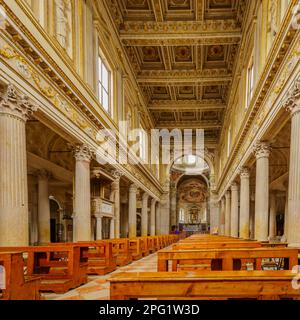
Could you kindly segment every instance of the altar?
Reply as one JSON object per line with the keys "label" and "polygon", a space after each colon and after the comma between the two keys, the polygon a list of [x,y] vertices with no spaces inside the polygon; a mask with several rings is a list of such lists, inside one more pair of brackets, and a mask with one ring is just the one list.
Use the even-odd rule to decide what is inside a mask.
{"label": "altar", "polygon": [[205,223],[201,223],[193,224],[185,223],[183,224],[179,224],[180,231],[181,230],[186,232],[190,232],[195,233],[200,232],[207,231],[207,224]]}

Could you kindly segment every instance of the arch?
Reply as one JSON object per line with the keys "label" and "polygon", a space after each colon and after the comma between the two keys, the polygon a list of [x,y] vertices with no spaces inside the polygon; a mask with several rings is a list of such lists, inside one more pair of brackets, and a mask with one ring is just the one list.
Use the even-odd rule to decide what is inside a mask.
{"label": "arch", "polygon": [[[204,154],[204,159],[203,159],[207,164],[209,168],[210,174],[212,176],[216,175],[215,174],[214,159],[214,155],[206,148],[205,147]],[[174,165],[174,163],[182,156],[175,158],[174,159],[174,154],[172,151],[170,159],[170,163],[167,167],[166,171],[167,175],[171,172],[171,170]],[[202,152],[200,155],[200,152],[196,152],[192,154],[201,158],[202,158],[203,154]]]}

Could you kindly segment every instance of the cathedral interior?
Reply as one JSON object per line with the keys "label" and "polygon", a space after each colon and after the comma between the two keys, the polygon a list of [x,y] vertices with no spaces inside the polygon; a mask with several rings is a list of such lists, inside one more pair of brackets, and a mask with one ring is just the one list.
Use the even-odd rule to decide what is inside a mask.
{"label": "cathedral interior", "polygon": [[[166,239],[164,247],[170,246],[176,237],[190,236],[217,237],[263,243],[286,244],[286,248],[300,248],[300,84],[300,5],[298,0],[0,0],[0,254],[10,248],[31,248],[89,242],[106,244],[131,239]],[[57,294],[46,294],[44,298],[85,297],[82,291],[64,296]],[[168,161],[163,161],[163,152],[168,137]],[[185,137],[189,140],[186,150],[178,153]],[[202,132],[202,148],[198,150],[197,137]],[[156,260],[149,260],[149,271],[157,271],[151,269]],[[88,299],[95,293],[86,290]]]}

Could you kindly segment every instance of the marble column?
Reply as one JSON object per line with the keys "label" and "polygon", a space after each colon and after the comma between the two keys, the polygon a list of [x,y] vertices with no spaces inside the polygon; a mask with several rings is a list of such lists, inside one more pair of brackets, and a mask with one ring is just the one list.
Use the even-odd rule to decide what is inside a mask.
{"label": "marble column", "polygon": [[226,198],[222,197],[221,202],[220,214],[219,225],[220,235],[225,235],[225,199]]}
{"label": "marble column", "polygon": [[170,196],[169,192],[164,192],[161,198],[160,207],[160,213],[159,217],[160,221],[160,231],[162,235],[169,234],[170,230]]}
{"label": "marble column", "polygon": [[256,180],[255,203],[255,240],[260,241],[268,241],[268,227],[269,205],[269,163],[270,147],[268,143],[264,142],[257,142],[254,148],[254,152],[256,157]]}
{"label": "marble column", "polygon": [[254,195],[250,197],[250,220],[249,224],[250,234],[250,239],[253,240],[254,240],[255,236],[255,199]]}
{"label": "marble column", "polygon": [[285,203],[284,220],[284,233],[281,240],[283,242],[287,242],[287,237],[289,228],[288,227],[288,191],[287,189],[285,199]]}
{"label": "marble column", "polygon": [[226,202],[225,211],[225,234],[226,236],[230,236],[231,234],[230,230],[231,228],[231,222],[230,224],[231,216],[231,192],[228,190],[225,195]]}
{"label": "marble column", "polygon": [[142,197],[142,226],[141,235],[143,236],[147,236],[148,234],[148,203],[149,195],[145,192]]}
{"label": "marble column", "polygon": [[172,187],[174,188],[171,188],[170,197],[170,219],[171,227],[177,225],[177,191],[176,187]]}
{"label": "marble column", "polygon": [[8,86],[4,94],[0,99],[0,246],[27,246],[29,243],[28,198],[27,171],[26,140],[25,124],[28,119],[37,108],[30,103],[28,97],[20,95],[12,84]]}
{"label": "marble column", "polygon": [[156,225],[155,223],[156,227],[156,235],[160,235],[162,234],[161,229],[160,212],[161,214],[161,203],[159,202],[157,203],[156,212]]}
{"label": "marble column", "polygon": [[300,159],[300,77],[298,77],[292,86],[287,95],[286,99],[284,103],[284,107],[291,113],[291,133],[290,154],[289,175],[288,198],[288,215],[287,238],[290,247],[291,246],[300,247],[300,175],[300,165],[299,167]]}
{"label": "marble column", "polygon": [[102,240],[102,215],[98,214],[95,214],[96,220],[96,240]]}
{"label": "marble column", "polygon": [[114,239],[115,237],[115,218],[112,218],[110,222],[110,239]]}
{"label": "marble column", "polygon": [[88,146],[84,145],[77,145],[74,149],[74,155],[76,160],[75,171],[75,191],[74,214],[74,230],[73,239],[76,243],[76,241],[91,241],[91,203],[90,180],[90,162],[92,158],[92,151]]}
{"label": "marble column", "polygon": [[211,196],[210,207],[210,233],[213,234],[218,234],[219,232],[218,228],[219,224],[219,215],[220,205],[215,196]]}
{"label": "marble column", "polygon": [[111,188],[112,192],[114,196],[113,195],[114,207],[114,232],[115,238],[120,238],[120,178],[118,178],[112,183]]}
{"label": "marble column", "polygon": [[151,200],[150,217],[150,234],[151,236],[155,236],[156,234],[156,203],[157,201],[154,199]]}
{"label": "marble column", "polygon": [[240,170],[241,189],[240,192],[240,219],[239,230],[240,230],[239,234],[240,238],[246,239],[250,239],[250,173],[248,168],[244,167]]}
{"label": "marble column", "polygon": [[129,233],[129,238],[132,238],[136,237],[137,229],[137,205],[136,201],[137,195],[137,187],[133,184],[132,184],[129,189]]}
{"label": "marble column", "polygon": [[237,183],[233,183],[231,186],[231,229],[230,233],[232,237],[238,237],[239,227],[239,187]]}
{"label": "marble column", "polygon": [[276,195],[273,191],[270,195],[270,205],[269,222],[269,239],[272,240],[276,235],[276,212],[277,208],[276,207]]}
{"label": "marble column", "polygon": [[51,174],[45,170],[39,170],[38,173],[38,240],[39,244],[46,244],[51,241],[50,232],[50,206],[48,186]]}

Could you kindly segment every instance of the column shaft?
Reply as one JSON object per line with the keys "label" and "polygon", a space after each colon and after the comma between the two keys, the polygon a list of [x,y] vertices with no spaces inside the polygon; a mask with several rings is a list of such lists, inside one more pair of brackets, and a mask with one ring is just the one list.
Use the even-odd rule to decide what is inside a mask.
{"label": "column shaft", "polygon": [[239,225],[239,194],[238,196],[239,190],[238,186],[235,182],[231,187],[231,231],[230,233],[232,237],[238,237]]}
{"label": "column shaft", "polygon": [[38,234],[39,244],[46,244],[50,242],[50,206],[49,198],[48,183],[49,174],[48,173],[44,171],[40,171],[38,174]]}
{"label": "column shaft", "polygon": [[99,215],[99,217],[97,214],[96,219],[96,240],[102,240],[102,216]]}
{"label": "column shaft", "polygon": [[149,195],[145,193],[143,194],[142,203],[142,228],[141,232],[142,236],[147,236],[148,234],[148,201]]}
{"label": "column shaft", "polygon": [[120,179],[116,179],[112,184],[112,191],[114,194],[114,218],[115,216],[114,225],[115,229],[114,234],[115,234],[115,238],[120,238]]}
{"label": "column shaft", "polygon": [[136,237],[137,230],[137,208],[136,201],[137,189],[135,185],[131,185],[129,189],[129,233],[129,238],[133,238]]}
{"label": "column shaft", "polygon": [[290,246],[300,247],[300,178],[300,165],[299,167],[300,159],[300,78],[296,81],[292,92],[290,109],[292,113],[291,126],[291,135],[290,156],[289,175],[288,198],[288,204],[287,235],[287,239]]}
{"label": "column shaft", "polygon": [[91,152],[88,147],[83,145],[84,146],[77,146],[75,152],[76,163],[75,168],[75,205],[74,209],[75,213],[74,220],[74,241],[91,241],[91,205],[90,182],[90,168]]}
{"label": "column shaft", "polygon": [[255,203],[255,239],[259,241],[268,241],[268,227],[269,205],[269,145],[263,142],[257,144],[255,148],[256,162],[256,180]]}
{"label": "column shaft", "polygon": [[240,238],[247,239],[251,238],[250,237],[250,175],[248,169],[244,168],[243,168],[240,175],[241,180],[240,201],[240,230],[239,234]]}
{"label": "column shaft", "polygon": [[153,198],[151,202],[150,217],[150,232],[151,236],[155,236],[156,232],[156,216],[155,218],[156,210],[156,200],[154,199]]}
{"label": "column shaft", "polygon": [[225,216],[225,234],[226,236],[230,236],[230,231],[231,227],[230,223],[231,215],[231,195],[230,191],[227,191],[225,195],[226,199]]}
{"label": "column shaft", "polygon": [[276,199],[276,195],[273,193],[271,193],[270,196],[270,208],[269,225],[269,238],[270,240],[274,238],[276,235]]}
{"label": "column shaft", "polygon": [[220,216],[219,223],[219,231],[220,229],[219,234],[221,235],[225,235],[225,199],[226,198],[222,197],[221,202]]}
{"label": "column shaft", "polygon": [[6,92],[0,101],[0,195],[0,246],[27,246],[29,243],[28,198],[27,172],[26,139],[25,124],[28,118],[36,108],[30,104],[28,98],[24,96],[20,96],[13,85],[9,85]]}

